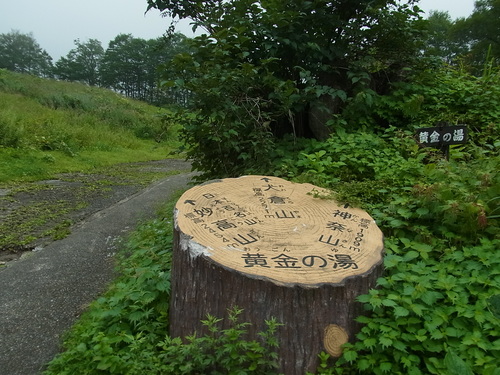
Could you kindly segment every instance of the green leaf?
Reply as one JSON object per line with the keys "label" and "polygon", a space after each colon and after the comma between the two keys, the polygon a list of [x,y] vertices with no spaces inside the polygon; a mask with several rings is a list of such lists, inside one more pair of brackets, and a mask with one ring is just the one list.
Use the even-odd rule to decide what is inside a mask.
{"label": "green leaf", "polygon": [[403,295],[407,296],[411,296],[415,291],[415,287],[414,287],[411,285],[405,285],[403,292]]}
{"label": "green leaf", "polygon": [[416,251],[412,250],[408,252],[403,256],[403,260],[406,262],[408,262],[419,257],[420,254]]}
{"label": "green leaf", "polygon": [[384,266],[387,268],[391,268],[396,266],[402,262],[402,258],[400,256],[389,254],[391,255],[387,255],[384,260]]}
{"label": "green leaf", "polygon": [[460,337],[462,334],[463,336],[464,331],[458,329],[450,326],[448,327],[446,327],[445,332],[446,335],[452,337]]}
{"label": "green leaf", "polygon": [[363,343],[367,348],[371,349],[376,345],[377,341],[377,339],[375,338],[369,338],[364,340],[363,339]]}
{"label": "green leaf", "polygon": [[426,323],[426,327],[429,331],[433,331],[437,329],[437,327],[441,326],[443,324],[444,320],[440,317],[435,314],[428,316],[428,320],[429,319]]}
{"label": "green leaf", "polygon": [[370,322],[371,320],[371,318],[362,315],[362,316],[357,317],[355,320],[360,323],[366,324]]}
{"label": "green leaf", "polygon": [[401,341],[394,341],[393,343],[393,347],[401,351],[406,353],[407,352],[406,347],[407,347],[406,344]]}
{"label": "green leaf", "polygon": [[492,313],[497,319],[500,319],[500,293],[489,298],[488,302]]}
{"label": "green leaf", "polygon": [[434,248],[430,245],[421,243],[417,243],[413,244],[414,249],[421,253],[428,253],[432,251],[433,249]]}
{"label": "green leaf", "polygon": [[443,298],[443,295],[441,293],[433,291],[425,291],[420,298],[428,305],[433,306],[436,302],[439,299]]}
{"label": "green leaf", "polygon": [[411,308],[413,312],[419,316],[423,316],[425,311],[428,309],[422,305],[418,304],[411,304],[410,307]]}
{"label": "green leaf", "polygon": [[400,360],[404,367],[407,368],[412,366],[412,362],[409,357],[403,356]]}
{"label": "green leaf", "polygon": [[474,375],[472,371],[468,365],[452,350],[448,350],[444,360],[444,364],[446,368],[449,375]]}
{"label": "green leaf", "polygon": [[393,340],[387,337],[383,336],[382,335],[379,339],[380,344],[385,348],[391,346],[393,342]]}
{"label": "green leaf", "polygon": [[364,294],[366,295],[361,295],[357,297],[357,300],[362,303],[369,303],[371,298],[371,297],[372,296]]}
{"label": "green leaf", "polygon": [[347,361],[351,363],[355,361],[358,357],[358,355],[356,351],[350,350],[348,351],[346,351],[343,356]]}
{"label": "green leaf", "polygon": [[397,306],[397,304],[394,300],[388,299],[383,299],[382,302],[383,305],[388,307],[392,307]]}
{"label": "green leaf", "polygon": [[419,216],[423,216],[428,214],[429,212],[430,211],[426,208],[422,207],[416,210],[416,212]]}
{"label": "green leaf", "polygon": [[358,369],[362,371],[366,370],[371,367],[370,362],[366,359],[362,359],[358,361],[357,364]]}
{"label": "green leaf", "polygon": [[440,330],[436,329],[436,330],[431,331],[431,338],[434,339],[439,340],[443,338],[444,336],[442,332]]}
{"label": "green leaf", "polygon": [[394,309],[394,313],[396,317],[401,317],[408,316],[410,311],[405,308],[400,306],[398,306]]}
{"label": "green leaf", "polygon": [[392,367],[392,364],[389,362],[383,362],[380,364],[380,368],[382,372],[387,372],[391,371]]}

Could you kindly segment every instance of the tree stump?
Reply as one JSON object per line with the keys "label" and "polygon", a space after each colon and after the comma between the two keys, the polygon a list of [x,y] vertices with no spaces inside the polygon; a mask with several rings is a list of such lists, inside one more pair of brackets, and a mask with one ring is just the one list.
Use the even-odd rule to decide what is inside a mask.
{"label": "tree stump", "polygon": [[314,194],[323,190],[310,184],[296,184],[275,177],[257,176],[246,176],[214,181],[189,189],[176,203],[175,214],[174,249],[172,271],[172,288],[170,312],[170,333],[172,337],[183,337],[196,333],[204,333],[201,321],[209,314],[221,318],[227,316],[227,310],[235,306],[243,309],[242,321],[251,322],[250,335],[266,329],[265,322],[273,317],[283,325],[278,329],[280,369],[286,375],[303,375],[307,371],[316,371],[319,353],[324,350],[336,358],[342,353],[341,345],[354,338],[361,326],[354,319],[363,313],[362,305],[355,300],[357,296],[367,293],[375,284],[382,271],[383,235],[371,217],[361,209],[342,205],[332,200],[316,198]]}

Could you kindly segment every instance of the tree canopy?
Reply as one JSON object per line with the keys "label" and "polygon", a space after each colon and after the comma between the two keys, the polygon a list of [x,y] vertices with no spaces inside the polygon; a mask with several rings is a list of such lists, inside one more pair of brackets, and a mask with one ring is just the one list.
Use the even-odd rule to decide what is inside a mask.
{"label": "tree canopy", "polygon": [[103,48],[101,41],[94,39],[83,40],[78,39],[74,40],[75,47],[68,52],[66,56],[62,56],[53,65],[51,56],[43,49],[39,45],[32,34],[23,34],[18,31],[13,31],[6,34],[0,34],[0,67],[13,71],[30,74],[42,77],[53,77],[61,80],[82,82],[89,85],[107,87],[126,96],[156,105],[185,104],[189,95],[187,91],[173,88],[159,89],[160,74],[157,67],[169,62],[173,56],[186,50],[186,37],[181,34],[173,33],[167,38],[163,37],[147,40],[134,37],[128,34],[119,34],[110,42],[107,48]]}
{"label": "tree canopy", "polygon": [[159,90],[159,79],[158,67],[172,59],[175,54],[182,52],[185,38],[182,34],[173,34],[167,42],[162,38],[148,40],[136,38],[129,34],[120,34],[111,41],[102,59],[100,72],[103,86],[110,88],[132,98],[146,101],[150,103],[159,104],[167,102],[182,102],[186,100],[181,93],[170,90]]}
{"label": "tree canopy", "polygon": [[447,12],[431,12],[428,21],[429,36],[426,50],[428,54],[439,57],[451,64],[464,63],[474,74],[481,74],[485,64],[499,65],[500,61],[500,0],[481,0],[475,2],[475,8],[470,16],[453,20]]}
{"label": "tree canopy", "polygon": [[44,77],[50,76],[52,67],[52,59],[48,53],[37,43],[32,33],[24,34],[18,31],[11,31],[10,33],[0,34],[0,68],[4,68],[12,71],[31,74]]}
{"label": "tree canopy", "polygon": [[[186,136],[200,146],[194,151],[202,161],[219,160],[205,170],[214,168],[215,174],[237,173],[238,165],[245,158],[259,165],[265,161],[265,148],[272,149],[273,136],[292,134],[323,139],[329,136],[332,122],[345,111],[370,105],[374,95],[386,92],[392,82],[405,79],[405,70],[413,65],[420,53],[423,27],[416,2],[412,0],[402,3],[390,0],[357,1],[297,0],[284,2],[276,0],[190,1],[148,0],[149,7],[161,10],[165,15],[193,20],[194,26],[206,32],[192,40],[191,53],[177,56],[165,72],[164,77],[170,84],[185,88],[193,93],[193,106],[199,113],[199,123],[186,131]],[[257,151],[255,144],[262,146]]]}
{"label": "tree canopy", "polygon": [[467,18],[457,20],[453,30],[457,39],[470,46],[469,59],[471,63],[479,66],[485,63],[487,59],[493,59],[497,65],[500,63],[500,0],[480,0],[475,2],[475,8],[472,14]]}
{"label": "tree canopy", "polygon": [[69,52],[66,57],[62,57],[56,62],[54,71],[56,76],[61,79],[72,81],[77,81],[84,82],[90,85],[99,85],[100,79],[99,75],[100,63],[104,54],[104,50],[101,44],[101,42],[95,39],[90,39],[86,42],[82,42],[78,39],[74,41],[76,47]]}

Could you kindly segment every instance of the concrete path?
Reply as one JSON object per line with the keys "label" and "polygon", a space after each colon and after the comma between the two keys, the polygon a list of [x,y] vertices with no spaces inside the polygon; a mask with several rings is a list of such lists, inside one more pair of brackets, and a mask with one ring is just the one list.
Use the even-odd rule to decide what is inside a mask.
{"label": "concrete path", "polygon": [[24,259],[11,263],[7,267],[0,269],[0,375],[39,375],[43,370],[45,365],[59,352],[62,334],[70,328],[86,307],[102,293],[113,278],[113,254],[116,252],[116,241],[141,220],[153,217],[158,206],[167,200],[172,192],[185,187],[194,174],[190,173],[170,177],[104,210],[98,212],[75,228],[70,236],[54,243]]}

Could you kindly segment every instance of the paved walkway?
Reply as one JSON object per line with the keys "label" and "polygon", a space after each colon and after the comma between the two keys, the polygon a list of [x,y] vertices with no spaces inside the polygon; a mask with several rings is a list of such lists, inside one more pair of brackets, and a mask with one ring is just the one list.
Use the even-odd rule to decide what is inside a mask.
{"label": "paved walkway", "polygon": [[116,241],[141,220],[154,216],[157,207],[168,199],[171,193],[186,186],[193,174],[189,173],[170,177],[110,207],[95,214],[75,228],[70,236],[62,240],[54,242],[43,250],[0,269],[0,375],[39,375],[43,370],[45,365],[60,351],[61,335],[71,327],[89,303],[99,296],[113,278],[113,255],[116,249]]}

